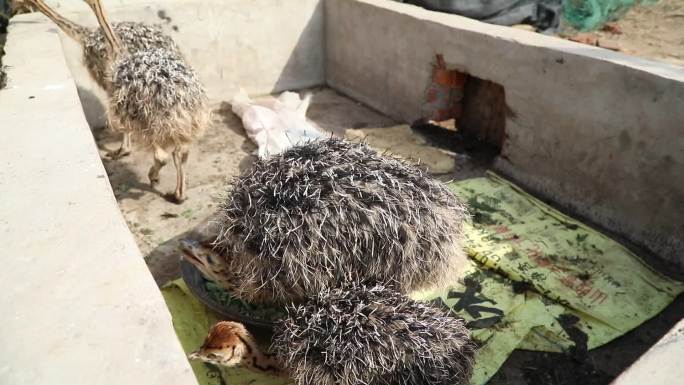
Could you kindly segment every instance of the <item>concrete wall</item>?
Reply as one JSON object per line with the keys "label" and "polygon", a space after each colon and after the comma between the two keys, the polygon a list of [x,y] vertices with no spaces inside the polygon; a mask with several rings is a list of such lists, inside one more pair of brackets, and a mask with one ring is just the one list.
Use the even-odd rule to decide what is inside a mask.
{"label": "concrete wall", "polygon": [[397,119],[410,122],[420,117],[420,109],[435,53],[443,53],[448,66],[500,84],[505,88],[508,105],[516,115],[506,120],[507,138],[497,167],[530,189],[639,243],[684,268],[684,148],[684,72],[682,68],[632,57],[551,37],[482,23],[457,16],[427,11],[414,6],[383,0],[326,0],[326,74],[329,85]]}
{"label": "concrete wall", "polygon": [[633,385],[656,384],[672,384],[681,383],[684,376],[684,367],[681,363],[681,358],[684,357],[684,319],[682,319],[662,338],[642,356],[635,363],[611,383],[614,385]]}
{"label": "concrete wall", "polygon": [[[321,0],[161,0],[155,1],[125,0],[105,0],[103,3],[112,21],[136,21],[162,25],[164,29],[178,44],[190,63],[198,72],[207,89],[210,98],[217,101],[228,100],[239,85],[252,94],[263,94],[324,84],[324,30],[323,7]],[[81,62],[81,48],[66,36],[61,34],[69,65],[76,79],[89,122],[93,125],[102,125],[104,92],[91,81]],[[64,15],[81,24],[96,27],[97,23],[92,13],[83,1],[47,0],[48,4]]]}
{"label": "concrete wall", "polygon": [[32,15],[12,20],[3,64],[8,66],[9,87],[0,91],[0,129],[3,135],[0,144],[0,238],[2,245],[2,267],[0,271],[0,381],[3,385],[76,384],[197,384],[172,327],[171,316],[120,213],[79,101],[74,81],[65,61],[58,36]]}

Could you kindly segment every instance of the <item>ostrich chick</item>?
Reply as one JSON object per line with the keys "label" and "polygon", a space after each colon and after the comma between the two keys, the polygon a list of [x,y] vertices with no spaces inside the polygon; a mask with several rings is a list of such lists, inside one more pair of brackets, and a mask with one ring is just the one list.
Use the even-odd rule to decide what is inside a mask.
{"label": "ostrich chick", "polygon": [[416,385],[466,385],[470,379],[475,348],[463,320],[431,305],[416,302],[386,287],[349,283],[335,289],[327,289],[300,305],[287,305],[287,316],[275,325],[273,346],[275,356],[269,356],[262,353],[243,325],[232,322],[220,322],[212,327],[203,345],[188,357],[224,366],[246,366],[257,371],[284,376],[289,374],[297,385],[389,385],[393,384]]}
{"label": "ostrich chick", "polygon": [[122,45],[106,18],[100,0],[84,0],[93,10],[104,33],[109,51],[114,58],[113,63],[108,111],[109,120],[124,131],[133,133],[144,145],[152,150],[154,155],[154,164],[147,175],[153,188],[159,181],[159,172],[168,160],[167,149],[171,149],[177,177],[173,199],[177,204],[185,200],[186,174],[184,169],[189,153],[189,145],[201,136],[209,118],[209,113],[205,91],[195,72],[178,53],[164,48],[144,49],[131,54],[122,50]]}
{"label": "ostrich chick", "polygon": [[252,336],[242,324],[229,321],[222,321],[212,326],[201,347],[188,355],[189,359],[202,361],[228,367],[245,367],[253,371],[286,377],[287,373],[273,356],[263,352],[257,344]]}
{"label": "ostrich chick", "polygon": [[[409,163],[379,154],[363,144],[332,138],[297,146],[270,158],[257,160],[252,169],[234,180],[222,205],[213,249],[206,239],[183,243],[184,257],[207,277],[228,290],[234,296],[249,302],[273,302],[284,304],[287,315],[275,325],[273,346],[277,363],[281,363],[298,385],[447,385],[465,385],[470,378],[474,347],[464,321],[436,307],[411,300],[405,293],[457,276],[453,273],[466,265],[461,243],[466,210],[460,200],[444,185]],[[204,344],[222,351],[205,349],[207,358],[218,364],[244,362],[244,356],[235,344]]]}
{"label": "ostrich chick", "polygon": [[276,156],[257,160],[251,169],[233,180],[219,211],[219,230],[215,239],[216,248],[190,243],[185,244],[183,256],[206,276],[239,298],[248,302],[295,302],[346,281],[381,282],[403,293],[438,284],[449,278],[453,278],[467,262],[462,246],[462,228],[467,212],[461,201],[443,184],[407,162],[379,154],[366,145],[334,138],[310,142],[294,147]]}
{"label": "ostrich chick", "polygon": [[[82,46],[84,64],[94,81],[110,95],[110,69],[115,58],[107,48],[105,36],[100,28],[90,29],[74,23],[55,12],[42,0],[26,0],[32,5],[56,24],[65,34],[73,39]],[[161,48],[180,54],[178,47],[171,38],[163,33],[158,27],[136,22],[122,22],[113,24],[114,31],[129,54],[142,50]],[[121,147],[110,155],[114,157],[120,157],[130,154],[132,145],[131,140],[131,133],[124,131]],[[119,127],[113,126],[114,131],[121,131]]]}
{"label": "ostrich chick", "polygon": [[303,304],[287,306],[287,316],[275,328],[273,348],[277,358],[282,362],[298,385],[390,385],[394,384],[413,385],[467,385],[470,379],[475,348],[463,319],[453,316],[449,312],[427,304],[414,301],[402,294],[381,285],[368,286],[351,282],[337,288],[324,290]]}

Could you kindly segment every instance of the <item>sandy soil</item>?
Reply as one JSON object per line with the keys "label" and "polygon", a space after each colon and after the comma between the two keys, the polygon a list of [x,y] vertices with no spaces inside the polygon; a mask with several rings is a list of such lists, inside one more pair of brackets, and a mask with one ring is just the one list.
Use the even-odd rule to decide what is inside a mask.
{"label": "sandy soil", "polygon": [[[187,201],[180,205],[169,203],[162,195],[173,191],[175,184],[175,170],[171,161],[162,171],[160,184],[154,191],[148,183],[147,172],[152,163],[151,153],[140,150],[125,158],[114,160],[108,158],[107,153],[119,147],[120,137],[108,129],[95,130],[95,136],[113,189],[123,214],[155,278],[160,285],[178,276],[177,263],[177,239],[215,213],[217,202],[229,179],[251,165],[254,159],[255,145],[246,137],[240,119],[232,113],[229,103],[219,102],[214,105],[213,121],[205,136],[191,148],[187,169],[188,179]],[[326,88],[313,89],[313,101],[307,116],[323,128],[339,136],[349,133],[348,137],[365,140],[380,150],[388,150],[395,154],[409,158],[418,158],[433,172],[440,175],[450,175],[454,169],[456,154],[430,146],[424,139],[415,135],[407,125],[398,125],[393,121],[369,108]],[[258,101],[267,101],[267,97]]]}
{"label": "sandy soil", "polygon": [[671,63],[684,66],[684,0],[661,0],[654,4],[634,7],[615,24],[622,33],[616,34],[604,31],[598,32],[599,38],[617,44],[621,51],[627,54]]}

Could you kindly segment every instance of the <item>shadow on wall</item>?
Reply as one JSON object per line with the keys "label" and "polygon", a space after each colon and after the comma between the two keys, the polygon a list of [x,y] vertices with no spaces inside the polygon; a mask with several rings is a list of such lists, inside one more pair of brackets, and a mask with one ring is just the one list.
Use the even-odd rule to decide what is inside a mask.
{"label": "shadow on wall", "polygon": [[99,97],[91,90],[77,85],[77,90],[79,98],[81,102],[83,111],[87,121],[91,129],[98,129],[106,126],[106,108]]}
{"label": "shadow on wall", "polygon": [[325,85],[325,32],[324,1],[319,1],[316,5],[311,17],[308,19],[307,23],[299,37],[297,43],[272,89],[270,93],[279,93],[288,90],[296,90],[316,86]]}

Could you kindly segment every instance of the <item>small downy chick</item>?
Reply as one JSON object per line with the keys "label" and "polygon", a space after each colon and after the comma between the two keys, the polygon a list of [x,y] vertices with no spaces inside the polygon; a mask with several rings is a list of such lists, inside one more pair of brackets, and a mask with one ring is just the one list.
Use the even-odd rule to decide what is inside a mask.
{"label": "small downy chick", "polygon": [[188,355],[188,358],[227,367],[243,367],[256,372],[279,376],[287,377],[288,373],[277,361],[274,356],[262,351],[253,337],[242,324],[230,321],[220,321],[211,328],[201,347]]}

